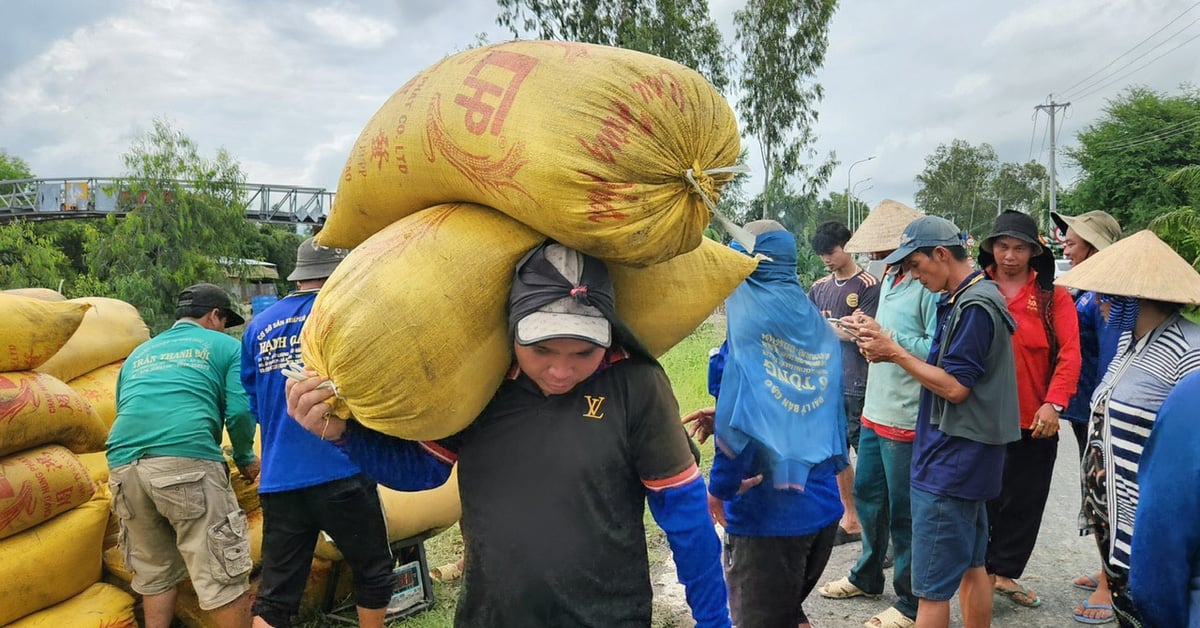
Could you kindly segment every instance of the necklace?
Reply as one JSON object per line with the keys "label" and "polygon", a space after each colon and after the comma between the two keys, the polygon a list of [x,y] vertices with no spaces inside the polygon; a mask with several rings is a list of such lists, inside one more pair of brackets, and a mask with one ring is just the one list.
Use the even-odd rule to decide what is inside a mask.
{"label": "necklace", "polygon": [[832,279],[836,287],[845,287],[846,283],[858,275],[856,273],[845,279],[839,280],[835,273],[831,273]]}

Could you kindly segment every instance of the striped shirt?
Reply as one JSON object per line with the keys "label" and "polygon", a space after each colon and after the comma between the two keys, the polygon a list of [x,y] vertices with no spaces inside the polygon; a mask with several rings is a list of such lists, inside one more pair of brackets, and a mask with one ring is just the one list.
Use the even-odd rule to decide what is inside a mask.
{"label": "striped shirt", "polygon": [[1093,420],[1102,421],[1104,464],[1107,477],[1110,536],[1109,560],[1116,566],[1128,569],[1132,536],[1139,492],[1137,473],[1142,450],[1151,432],[1159,408],[1177,382],[1191,372],[1200,370],[1200,327],[1175,314],[1149,334],[1134,342],[1129,331],[1122,335],[1117,353],[1093,397]]}

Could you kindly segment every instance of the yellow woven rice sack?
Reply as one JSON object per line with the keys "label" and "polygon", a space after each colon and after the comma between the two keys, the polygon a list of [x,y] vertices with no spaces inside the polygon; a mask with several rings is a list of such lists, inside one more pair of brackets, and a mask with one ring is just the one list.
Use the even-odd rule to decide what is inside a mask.
{"label": "yellow woven rice sack", "polygon": [[[352,251],[321,291],[301,334],[304,362],[334,382],[340,394],[334,410],[343,416],[352,415],[370,428],[396,436],[413,439],[441,438],[461,430],[481,411],[498,386],[512,358],[505,309],[515,263],[544,237],[500,213],[474,205],[445,205],[421,211],[386,228]],[[613,269],[618,313],[651,351],[660,354],[688,335],[756,266],[751,259],[707,239],[699,249],[649,269]]]}
{"label": "yellow woven rice sack", "polygon": [[80,326],[85,314],[89,307],[87,303],[55,302],[15,294],[0,293],[0,372],[30,370],[43,364],[64,346]]}
{"label": "yellow woven rice sack", "polygon": [[108,430],[116,419],[116,388],[118,376],[125,359],[98,368],[70,380],[67,384],[87,400]]}
{"label": "yellow woven rice sack", "polygon": [[17,288],[4,290],[3,293],[34,298],[46,301],[51,301],[60,302],[66,300],[65,296],[55,290],[47,288],[32,287],[28,288]]}
{"label": "yellow woven rice sack", "polygon": [[37,446],[55,443],[63,445],[75,453],[103,451],[107,430],[87,401],[65,383],[47,374],[29,371],[0,373],[0,456]]}
{"label": "yellow woven rice sack", "polygon": [[20,452],[0,459],[0,540],[37,525],[92,499],[96,488],[87,469],[77,457],[64,447],[57,445],[50,445]]}
{"label": "yellow woven rice sack", "polygon": [[[380,499],[386,518],[389,541],[397,541],[427,532],[439,533],[457,522],[462,515],[458,489],[457,467],[455,465],[447,482],[438,487],[424,491],[410,492],[395,491],[382,486],[378,488]],[[330,540],[321,534],[316,547],[315,556],[333,561],[342,560],[342,554]]]}
{"label": "yellow woven rice sack", "polygon": [[36,369],[65,381],[69,381],[96,369],[128,357],[134,348],[149,339],[149,330],[135,306],[120,300],[101,297],[86,297],[69,301],[92,305],[73,337],[53,356]]}
{"label": "yellow woven rice sack", "polygon": [[[642,266],[661,261],[698,247],[711,214],[697,191],[702,188],[714,203],[730,173],[703,174],[707,170],[735,166],[740,147],[735,115],[724,98],[699,73],[671,61],[633,51],[582,43],[518,41],[465,51],[444,59],[413,78],[388,100],[363,129],[346,164],[330,216],[317,241],[324,245],[352,248],[393,221],[435,204],[465,201],[494,207],[564,244],[606,260]],[[695,171],[696,185],[688,181],[684,171]]]}
{"label": "yellow woven rice sack", "polygon": [[134,607],[135,600],[131,595],[112,585],[101,583],[95,583],[79,594],[65,601],[27,616],[9,625],[8,628],[137,628]]}
{"label": "yellow woven rice sack", "polygon": [[92,480],[100,487],[105,487],[104,490],[107,490],[107,484],[109,477],[109,469],[106,457],[106,452],[102,451],[80,454],[76,456],[81,463],[85,466]]}
{"label": "yellow woven rice sack", "polygon": [[101,572],[102,539],[108,518],[109,500],[93,499],[34,528],[0,541],[0,612],[0,625],[49,607],[78,594],[99,580]]}

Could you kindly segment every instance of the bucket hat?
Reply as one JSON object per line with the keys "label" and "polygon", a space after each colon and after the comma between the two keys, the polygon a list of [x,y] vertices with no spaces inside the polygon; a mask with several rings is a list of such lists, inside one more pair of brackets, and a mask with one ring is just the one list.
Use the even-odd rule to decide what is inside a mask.
{"label": "bucket hat", "polygon": [[1121,231],[1119,223],[1108,213],[1100,210],[1094,210],[1075,216],[1068,216],[1055,212],[1051,212],[1051,217],[1059,231],[1065,233],[1068,228],[1072,229],[1086,242],[1099,251],[1114,243],[1120,239]]}

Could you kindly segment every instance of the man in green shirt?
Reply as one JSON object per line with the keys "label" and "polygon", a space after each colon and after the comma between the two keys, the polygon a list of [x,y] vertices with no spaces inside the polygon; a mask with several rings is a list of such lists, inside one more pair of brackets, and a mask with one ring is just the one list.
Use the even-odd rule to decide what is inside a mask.
{"label": "man in green shirt", "polygon": [[143,596],[146,628],[168,628],[174,614],[178,584],[190,576],[201,606],[221,627],[250,626],[248,583],[251,565],[247,519],[236,500],[220,445],[222,428],[228,431],[239,471],[250,482],[257,476],[259,465],[252,448],[255,425],[240,379],[240,342],[222,331],[244,323],[228,293],[213,284],[195,284],[179,294],[175,326],[137,347],[122,366],[117,385],[117,416],[106,444],[114,511],[121,520],[121,546],[126,567],[133,572],[132,588]]}

